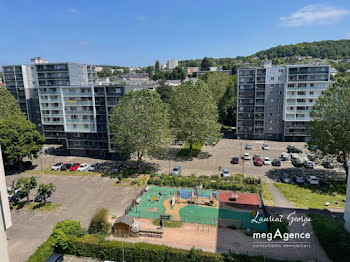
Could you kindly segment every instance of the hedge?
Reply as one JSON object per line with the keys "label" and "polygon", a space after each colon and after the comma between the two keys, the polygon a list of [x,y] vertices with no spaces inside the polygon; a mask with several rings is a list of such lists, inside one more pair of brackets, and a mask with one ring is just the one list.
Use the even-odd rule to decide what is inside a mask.
{"label": "hedge", "polygon": [[54,253],[54,247],[56,243],[56,241],[54,237],[50,236],[49,239],[39,246],[33,254],[29,257],[27,261],[30,262],[46,262],[49,257]]}
{"label": "hedge", "polygon": [[103,208],[96,211],[92,218],[88,229],[88,233],[91,234],[99,233],[104,234],[108,234],[111,228],[111,226],[108,222],[108,210],[104,208]]}

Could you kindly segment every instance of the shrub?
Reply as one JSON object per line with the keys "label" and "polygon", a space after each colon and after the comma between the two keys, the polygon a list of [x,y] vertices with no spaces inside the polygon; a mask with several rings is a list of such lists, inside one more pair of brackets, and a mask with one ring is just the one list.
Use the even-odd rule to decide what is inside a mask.
{"label": "shrub", "polygon": [[32,255],[28,258],[27,262],[46,262],[49,257],[54,253],[54,248],[56,244],[54,237],[50,236],[49,239],[39,246]]}
{"label": "shrub", "polygon": [[97,210],[93,217],[92,218],[88,229],[88,233],[91,234],[100,233],[104,234],[108,234],[110,230],[111,226],[108,222],[107,219],[108,210],[104,208]]}

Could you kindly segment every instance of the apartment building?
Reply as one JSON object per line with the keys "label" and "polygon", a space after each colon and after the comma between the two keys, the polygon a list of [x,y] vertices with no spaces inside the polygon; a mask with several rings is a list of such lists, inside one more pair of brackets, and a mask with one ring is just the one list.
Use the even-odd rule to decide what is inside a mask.
{"label": "apartment building", "polygon": [[171,70],[178,66],[178,60],[174,59],[169,59],[167,62],[167,69]]}
{"label": "apartment building", "polygon": [[330,67],[327,65],[301,65],[273,66],[268,65],[264,67],[255,68],[240,68],[237,72],[237,137],[245,139],[261,139],[291,141],[306,141],[308,138],[307,129],[307,124],[311,119],[309,115],[316,100],[330,84]]}

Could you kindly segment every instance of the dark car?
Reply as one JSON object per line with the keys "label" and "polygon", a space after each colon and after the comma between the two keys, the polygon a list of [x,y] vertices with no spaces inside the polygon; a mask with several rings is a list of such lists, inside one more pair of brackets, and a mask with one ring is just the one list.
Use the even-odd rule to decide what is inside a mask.
{"label": "dark car", "polygon": [[281,160],[277,158],[276,158],[272,161],[272,165],[275,166],[281,166]]}
{"label": "dark car", "polygon": [[297,158],[296,158],[292,160],[292,165],[295,167],[303,167],[303,163],[301,159]]}
{"label": "dark car", "polygon": [[285,173],[281,175],[280,178],[281,182],[284,183],[291,183],[291,179],[289,175]]}
{"label": "dark car", "polygon": [[51,255],[46,261],[47,262],[60,262],[64,261],[63,255],[55,253],[56,254]]}
{"label": "dark car", "polygon": [[34,202],[40,202],[40,203],[44,201],[45,197],[44,199],[44,195],[37,195],[34,200]]}
{"label": "dark car", "polygon": [[300,149],[293,147],[289,147],[291,148],[287,148],[287,152],[290,153],[300,153],[304,152]]}
{"label": "dark car", "polygon": [[117,173],[121,171],[123,167],[123,165],[122,164],[118,164],[118,163],[114,165],[111,170],[112,173]]}
{"label": "dark car", "polygon": [[239,158],[237,157],[233,157],[231,161],[231,164],[238,164],[239,162]]}
{"label": "dark car", "polygon": [[333,163],[329,161],[326,161],[322,163],[323,167],[329,169],[333,169],[334,168],[334,164]]}
{"label": "dark car", "polygon": [[294,177],[294,180],[296,184],[300,184],[301,185],[305,184],[305,180],[303,176],[299,175],[298,175]]}
{"label": "dark car", "polygon": [[30,169],[34,166],[33,165],[31,161],[25,161],[26,162],[23,162],[22,166],[26,171],[26,169]]}
{"label": "dark car", "polygon": [[72,165],[68,163],[65,164],[64,163],[61,167],[61,170],[64,171],[69,170]]}

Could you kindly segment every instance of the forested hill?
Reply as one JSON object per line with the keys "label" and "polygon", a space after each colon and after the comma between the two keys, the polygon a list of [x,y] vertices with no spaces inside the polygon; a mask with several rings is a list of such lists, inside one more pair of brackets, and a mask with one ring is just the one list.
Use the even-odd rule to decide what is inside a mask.
{"label": "forested hill", "polygon": [[256,53],[255,55],[261,59],[267,58],[270,59],[289,57],[296,56],[312,56],[313,58],[332,59],[339,59],[350,58],[350,40],[326,40],[328,41],[310,42],[306,42],[293,45],[282,45],[265,50]]}

